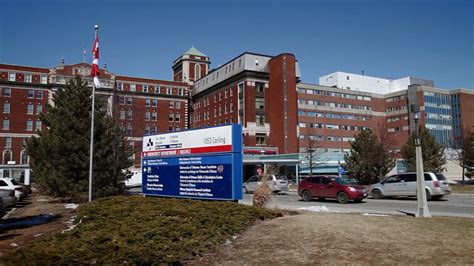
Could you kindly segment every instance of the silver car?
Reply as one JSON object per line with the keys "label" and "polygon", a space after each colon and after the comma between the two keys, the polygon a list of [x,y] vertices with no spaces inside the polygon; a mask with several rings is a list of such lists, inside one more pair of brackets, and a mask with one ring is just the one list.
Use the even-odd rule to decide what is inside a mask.
{"label": "silver car", "polygon": [[[417,190],[416,173],[412,172],[413,173],[402,173],[389,176],[380,182],[372,185],[370,188],[370,194],[376,199],[395,196],[417,196]],[[425,172],[424,174],[426,194],[428,200],[439,200],[445,195],[451,194],[451,189],[444,175],[440,173]]]}
{"label": "silver car", "polygon": [[[267,183],[272,191],[273,193],[285,192],[289,190],[289,186],[288,179],[283,175],[272,175],[271,174],[270,179]],[[262,177],[257,175],[253,176],[245,182],[243,184],[243,193],[249,193],[254,192],[257,188],[258,186],[262,184],[262,180],[261,182]]]}

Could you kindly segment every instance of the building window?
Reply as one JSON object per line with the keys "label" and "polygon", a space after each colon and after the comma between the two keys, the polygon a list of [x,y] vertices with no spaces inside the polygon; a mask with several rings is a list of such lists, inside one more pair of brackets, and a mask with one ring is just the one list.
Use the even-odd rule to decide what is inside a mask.
{"label": "building window", "polygon": [[151,120],[153,121],[157,121],[157,112],[155,111],[151,113]]}
{"label": "building window", "polygon": [[156,134],[157,133],[157,129],[156,125],[152,125],[151,128],[151,134]]}
{"label": "building window", "polygon": [[265,98],[256,98],[256,109],[259,110],[263,110],[265,106],[264,99]]}
{"label": "building window", "polygon": [[5,102],[3,108],[3,113],[10,113],[10,103]]}
{"label": "building window", "polygon": [[128,122],[126,129],[127,134],[130,135],[132,134],[132,125],[129,123]]}
{"label": "building window", "polygon": [[266,143],[266,135],[264,134],[257,133],[256,136],[256,144],[259,145],[265,145]]}
{"label": "building window", "polygon": [[[3,163],[6,164],[10,161],[11,161],[12,157],[12,153],[11,150],[5,150],[3,153]],[[6,172],[8,172],[7,170]]]}
{"label": "building window", "polygon": [[22,150],[21,153],[21,157],[20,164],[25,165],[29,164],[28,163],[28,155],[26,151],[27,150]]}
{"label": "building window", "polygon": [[2,129],[5,130],[9,130],[9,119],[4,119],[3,122]]}
{"label": "building window", "polygon": [[157,107],[157,100],[155,99],[154,98],[151,102],[151,106],[153,107]]}
{"label": "building window", "polygon": [[169,107],[170,109],[174,108],[174,101],[169,101]]}
{"label": "building window", "polygon": [[117,85],[117,90],[122,91],[123,91],[123,83],[122,82],[118,82]]}
{"label": "building window", "polygon": [[27,120],[26,129],[28,131],[33,131],[33,121],[29,120],[28,122]]}
{"label": "building window", "polygon": [[9,88],[4,88],[3,91],[3,96],[6,97],[10,97],[11,95],[11,89]]}
{"label": "building window", "polygon": [[147,135],[150,133],[150,127],[147,123],[147,125],[145,125],[144,134]]}
{"label": "building window", "polygon": [[41,84],[47,84],[47,76],[43,75],[41,77]]}
{"label": "building window", "polygon": [[120,119],[123,119],[121,120],[125,119],[125,110],[121,109],[123,110],[120,110]]}
{"label": "building window", "polygon": [[142,90],[144,93],[148,93],[148,85],[143,85]]}
{"label": "building window", "polygon": [[127,113],[127,119],[132,120],[133,112],[132,110],[128,110]]}
{"label": "building window", "polygon": [[264,83],[256,82],[256,91],[262,93],[264,92]]}
{"label": "building window", "polygon": [[169,115],[169,120],[170,122],[174,121],[174,115],[175,114],[171,113]]}
{"label": "building window", "polygon": [[133,103],[133,98],[129,97],[127,97],[127,103],[128,105],[132,105]]}
{"label": "building window", "polygon": [[33,110],[34,108],[33,104],[28,104],[27,107],[27,113],[28,115],[32,115],[33,114]]}
{"label": "building window", "polygon": [[12,146],[12,138],[10,137],[6,137],[5,140],[5,148],[11,148]]}
{"label": "building window", "polygon": [[9,73],[9,79],[7,80],[12,81],[16,81],[16,73]]}
{"label": "building window", "polygon": [[145,99],[145,105],[146,107],[150,107],[150,101],[151,103],[150,99]]}
{"label": "building window", "polygon": [[125,105],[125,98],[124,97],[120,97],[119,100],[119,104],[121,105]]}
{"label": "building window", "polygon": [[27,97],[29,99],[33,99],[34,97],[34,90],[28,90]]}
{"label": "building window", "polygon": [[233,103],[231,100],[230,104],[230,108],[229,109],[231,110],[229,110],[232,114],[233,110]]}
{"label": "building window", "polygon": [[184,89],[183,88],[179,88],[178,90],[178,94],[181,96],[184,96]]}
{"label": "building window", "polygon": [[30,74],[25,74],[25,82],[30,83],[32,82],[32,75]]}
{"label": "building window", "polygon": [[149,121],[150,119],[150,112],[148,111],[146,111],[145,116],[145,121]]}
{"label": "building window", "polygon": [[197,80],[201,78],[201,66],[199,64],[195,64],[195,80]]}
{"label": "building window", "polygon": [[177,113],[175,115],[175,122],[179,122],[180,120],[180,115],[181,114]]}
{"label": "building window", "polygon": [[35,126],[36,130],[41,131],[42,123],[40,120],[38,120],[35,122]]}
{"label": "building window", "polygon": [[264,125],[265,123],[265,115],[256,115],[256,124],[259,125]]}
{"label": "building window", "polygon": [[43,99],[43,91],[39,90],[37,90],[36,93],[36,99]]}
{"label": "building window", "polygon": [[176,109],[180,109],[180,102],[178,101],[176,101],[175,104],[174,103]]}
{"label": "building window", "polygon": [[171,88],[166,88],[166,94],[171,95],[172,93],[172,92]]}
{"label": "building window", "polygon": [[130,90],[131,92],[135,92],[136,90],[136,84],[130,84]]}

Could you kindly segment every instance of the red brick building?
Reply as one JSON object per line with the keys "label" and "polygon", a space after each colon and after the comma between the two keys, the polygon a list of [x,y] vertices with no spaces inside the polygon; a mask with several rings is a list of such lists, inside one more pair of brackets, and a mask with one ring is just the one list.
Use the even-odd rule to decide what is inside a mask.
{"label": "red brick building", "polygon": [[[135,151],[135,167],[140,167],[141,140],[144,135],[234,123],[242,124],[244,153],[251,157],[255,155],[298,154],[305,151],[309,139],[314,140],[320,151],[339,154],[349,151],[351,141],[363,128],[371,128],[376,134],[390,136],[393,141],[392,150],[397,153],[415,127],[411,106],[419,106],[421,121],[435,136],[437,141],[446,145],[452,139],[460,139],[466,130],[474,130],[473,106],[474,90],[445,90],[433,87],[434,82],[413,78],[404,78],[396,85],[408,87],[387,93],[377,93],[343,87],[319,85],[300,83],[300,71],[298,62],[293,54],[285,53],[275,56],[245,52],[215,69],[210,69],[210,58],[193,47],[172,62],[172,81],[117,75],[106,68],[100,70],[101,87],[96,94],[107,98],[108,108],[118,124],[125,128],[129,142]],[[84,63],[69,65],[62,64],[52,68],[41,68],[0,64],[0,103],[2,107],[2,127],[0,131],[0,144],[2,148],[2,161],[0,168],[4,176],[19,176],[29,175],[28,156],[24,148],[24,140],[43,128],[39,119],[39,114],[46,111],[44,105],[51,101],[54,90],[76,75],[80,75],[91,84],[90,65]],[[357,75],[341,74],[344,81],[352,81]],[[422,85],[413,84],[418,80],[423,81]],[[378,89],[371,85],[373,92]]]}

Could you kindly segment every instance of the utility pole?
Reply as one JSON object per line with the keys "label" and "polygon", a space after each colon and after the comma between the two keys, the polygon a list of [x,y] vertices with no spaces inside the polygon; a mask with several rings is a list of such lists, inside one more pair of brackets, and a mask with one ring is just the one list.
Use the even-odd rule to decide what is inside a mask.
{"label": "utility pole", "polygon": [[415,138],[416,160],[416,165],[417,187],[417,212],[416,217],[431,217],[428,207],[426,193],[425,185],[423,164],[421,144],[421,140],[419,134],[419,114],[418,110],[414,113],[415,127],[415,131],[416,133]]}

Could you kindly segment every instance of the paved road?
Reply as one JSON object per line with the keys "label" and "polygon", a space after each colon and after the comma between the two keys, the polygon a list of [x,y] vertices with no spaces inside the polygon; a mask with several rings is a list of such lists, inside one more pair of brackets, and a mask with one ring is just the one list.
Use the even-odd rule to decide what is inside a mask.
{"label": "paved road", "polygon": [[[314,200],[310,202],[305,202],[294,192],[291,191],[286,194],[273,196],[273,201],[270,207],[275,207],[283,209],[297,209],[311,207],[316,208],[324,206],[328,211],[370,213],[397,214],[401,214],[401,212],[415,213],[417,208],[417,202],[416,198],[410,198],[376,199],[369,198],[360,203],[339,204],[337,201],[329,199],[322,201]],[[474,218],[474,194],[452,194],[438,201],[428,201],[428,208],[433,216],[453,216]],[[240,202],[244,204],[252,204],[252,194],[244,194],[244,198]]]}

